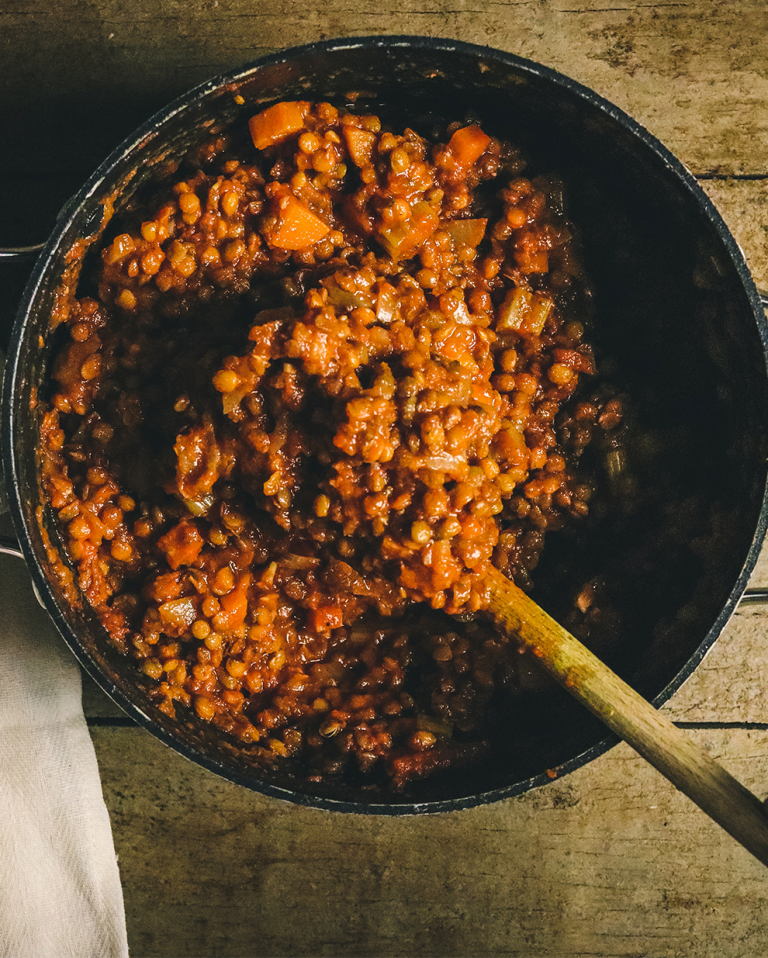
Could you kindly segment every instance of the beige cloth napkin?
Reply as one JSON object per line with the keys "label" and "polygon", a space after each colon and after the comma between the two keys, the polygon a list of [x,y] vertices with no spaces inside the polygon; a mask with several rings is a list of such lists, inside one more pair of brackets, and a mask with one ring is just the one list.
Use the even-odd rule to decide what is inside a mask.
{"label": "beige cloth napkin", "polygon": [[[128,955],[123,898],[109,818],[103,798],[95,753],[82,710],[80,672],[75,660],[33,594],[27,569],[21,560],[0,554],[0,958],[121,958]],[[0,534],[11,534],[9,516],[0,516]]]}

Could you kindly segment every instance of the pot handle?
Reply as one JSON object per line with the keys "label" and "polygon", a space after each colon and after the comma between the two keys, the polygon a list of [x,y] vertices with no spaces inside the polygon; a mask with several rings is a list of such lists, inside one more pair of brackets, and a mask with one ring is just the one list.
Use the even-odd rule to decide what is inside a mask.
{"label": "pot handle", "polygon": [[10,537],[0,536],[0,554],[5,554],[22,559],[24,558],[22,551],[17,541]]}
{"label": "pot handle", "polygon": [[40,243],[35,245],[15,247],[0,247],[0,263],[13,262],[28,262],[34,260],[46,245],[45,243]]}
{"label": "pot handle", "polygon": [[754,589],[747,589],[744,593],[738,605],[739,609],[743,606],[750,605],[768,604],[768,589],[762,588],[763,589],[758,588]]}
{"label": "pot handle", "polygon": [[[35,245],[22,246],[0,247],[0,266],[4,263],[29,263],[34,261],[47,245],[48,239]],[[56,217],[57,222],[61,221],[77,206],[77,197],[72,195],[63,205]]]}

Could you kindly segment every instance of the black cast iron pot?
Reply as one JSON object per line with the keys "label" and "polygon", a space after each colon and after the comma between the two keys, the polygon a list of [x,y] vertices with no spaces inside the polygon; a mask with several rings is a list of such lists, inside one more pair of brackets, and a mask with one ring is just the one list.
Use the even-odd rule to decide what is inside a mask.
{"label": "black cast iron pot", "polygon": [[558,172],[567,184],[569,218],[577,224],[586,269],[594,290],[594,341],[601,374],[630,397],[631,421],[624,469],[617,479],[608,468],[595,514],[574,532],[550,536],[533,597],[556,616],[563,616],[586,581],[595,583],[606,614],[591,635],[597,650],[637,691],[658,705],[665,701],[701,662],[742,597],[766,530],[766,460],[768,453],[767,328],[760,300],[739,250],[720,217],[690,174],[661,144],[617,108],[578,84],[546,68],[499,51],[445,40],[408,37],[377,37],[320,43],[272,55],[197,88],[151,119],[107,159],[65,209],[34,269],[16,320],[6,370],[3,431],[3,458],[11,507],[25,558],[42,601],[86,671],[139,723],[188,758],[242,785],[293,802],[346,811],[400,814],[455,809],[512,796],[550,781],[598,756],[615,742],[592,716],[532,669],[503,708],[486,761],[415,784],[399,795],[348,783],[310,784],[286,760],[264,768],[253,763],[247,750],[190,716],[174,721],[153,707],[135,664],[117,654],[90,607],[63,594],[44,540],[58,541],[41,495],[37,463],[38,427],[36,405],[45,398],[47,364],[56,339],[49,320],[58,295],[76,282],[84,252],[108,225],[107,209],[124,209],[138,193],[164,180],[191,147],[278,99],[329,99],[341,105],[354,93],[356,106],[428,135],[437,120],[478,120],[488,131],[521,145],[536,172]]}

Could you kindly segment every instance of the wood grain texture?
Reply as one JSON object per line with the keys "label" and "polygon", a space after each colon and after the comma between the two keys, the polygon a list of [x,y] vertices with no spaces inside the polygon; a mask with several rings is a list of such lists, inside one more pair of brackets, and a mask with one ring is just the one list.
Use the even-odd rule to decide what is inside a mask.
{"label": "wood grain texture", "polygon": [[[349,0],[342,6],[323,0],[189,0],[166,0],[160,6],[152,0],[65,0],[56,4],[35,0],[14,4],[0,6],[0,53],[4,66],[0,80],[0,115],[11,121],[26,154],[36,157],[40,173],[46,168],[44,147],[57,143],[65,161],[76,164],[83,159],[82,136],[94,135],[115,144],[137,118],[198,82],[277,48],[338,36],[396,33],[451,37],[493,46],[545,63],[592,87],[645,124],[697,173],[764,174],[768,139],[768,8],[759,0],[683,0],[655,3],[578,0],[388,0],[372,5],[362,0]],[[17,129],[31,113],[49,122],[29,129]],[[19,154],[3,156],[5,169],[15,168]]]}
{"label": "wood grain texture", "polygon": [[689,679],[664,707],[664,712],[675,721],[706,723],[718,722],[729,723],[768,724],[768,610],[755,607],[745,607],[736,613],[712,649]]}
{"label": "wood grain texture", "polygon": [[[756,285],[768,291],[768,180],[729,180],[702,180],[701,184],[707,194],[718,209],[743,251]],[[768,581],[768,554],[759,568],[764,581]]]}
{"label": "wood grain texture", "polygon": [[[133,956],[455,956],[482,955],[615,958],[622,956],[751,958],[768,953],[768,886],[765,869],[623,744],[565,779],[516,799],[459,813],[404,819],[341,815],[289,806],[233,786],[175,756],[140,730],[94,728],[93,732],[126,895],[129,936]],[[709,730],[695,734],[698,741],[756,791],[768,762],[768,732]]]}

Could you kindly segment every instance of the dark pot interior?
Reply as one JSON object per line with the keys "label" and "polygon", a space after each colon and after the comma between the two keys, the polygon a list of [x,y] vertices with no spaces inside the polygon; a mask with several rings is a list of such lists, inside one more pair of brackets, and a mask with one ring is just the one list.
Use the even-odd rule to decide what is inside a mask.
{"label": "dark pot interior", "polygon": [[416,38],[369,39],[315,45],[272,57],[199,88],[152,120],[105,163],[67,209],[27,288],[12,340],[6,387],[5,459],[13,509],[36,584],[60,630],[91,675],[136,719],[191,759],[243,785],[298,802],[345,810],[383,812],[436,811],[490,801],[546,783],[548,768],[563,773],[598,755],[613,743],[601,725],[562,691],[536,675],[512,697],[493,752],[484,765],[414,785],[402,795],[363,793],[347,786],[309,785],[283,762],[266,769],[254,766],[244,750],[195,721],[174,722],[150,705],[133,664],[116,653],[91,610],[67,601],[43,537],[57,538],[42,509],[36,465],[37,425],[33,397],[43,386],[53,339],[48,320],[60,286],[75,280],[80,259],[75,243],[106,228],[105,201],[121,210],[138,191],[167,176],[186,151],[204,138],[277,99],[313,98],[344,103],[350,91],[359,94],[357,105],[428,135],[436,119],[478,119],[487,130],[522,146],[536,172],[559,172],[566,182],[569,216],[576,225],[594,294],[594,341],[601,374],[632,398],[627,472],[634,489],[631,509],[623,486],[604,479],[603,503],[576,532],[551,536],[536,576],[535,598],[556,616],[563,616],[586,581],[596,581],[612,614],[594,639],[596,650],[644,696],[660,704],[688,677],[721,631],[745,586],[766,530],[764,502],[768,445],[768,387],[765,356],[766,324],[746,266],[722,221],[690,175],[652,137],[596,95],[542,67],[484,48]]}

